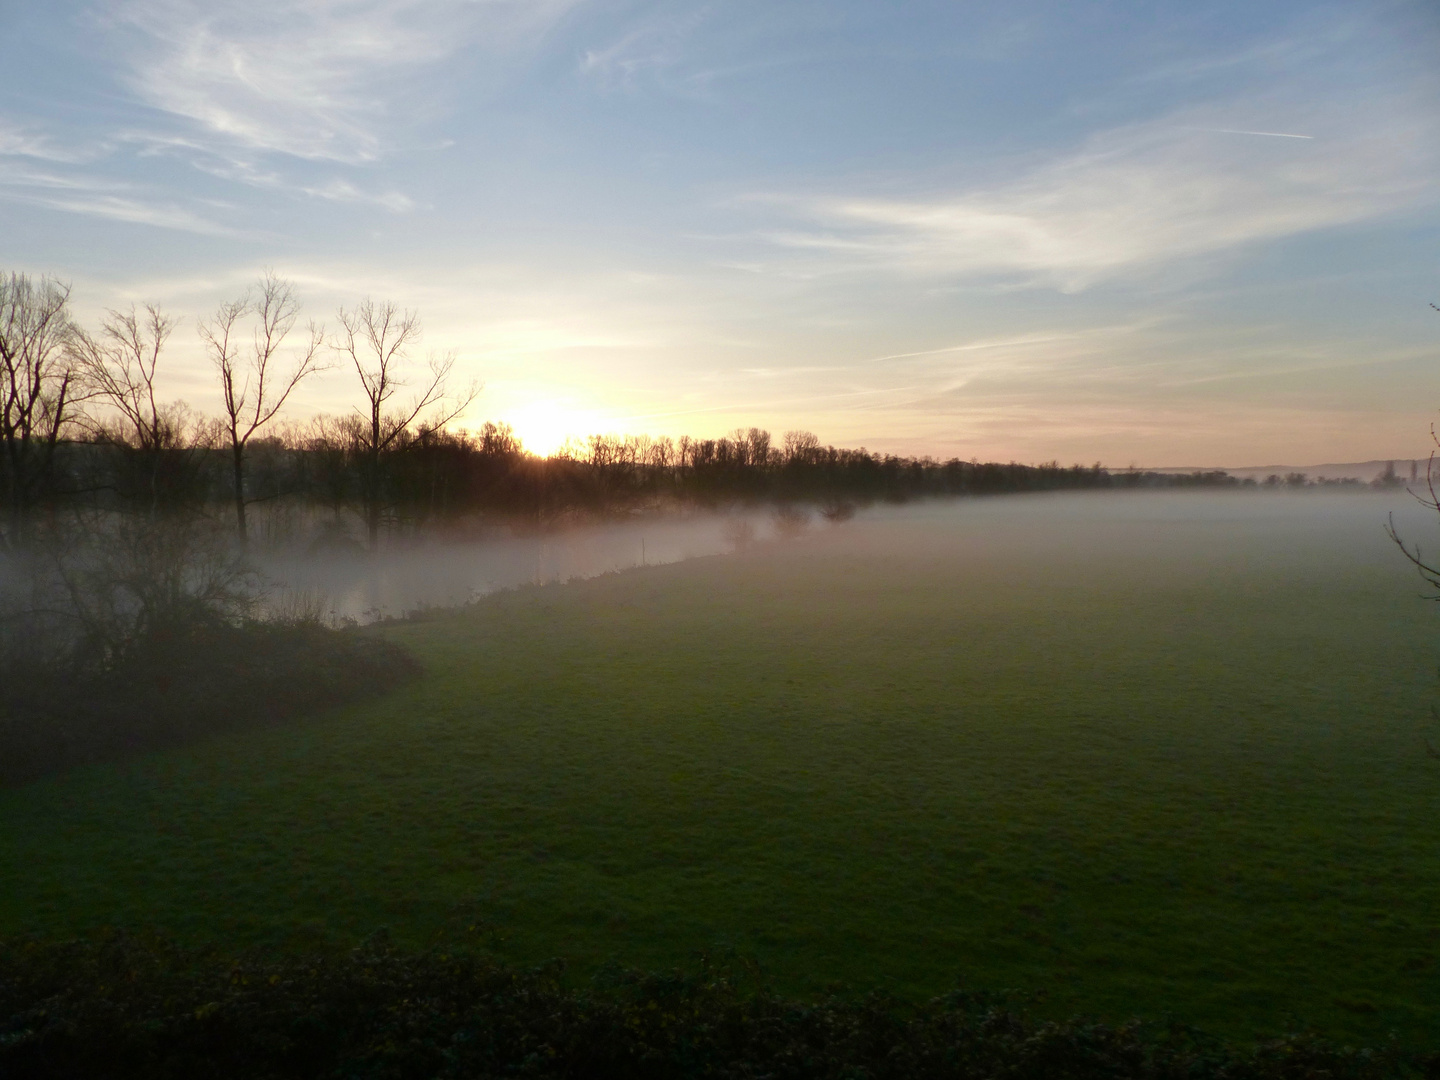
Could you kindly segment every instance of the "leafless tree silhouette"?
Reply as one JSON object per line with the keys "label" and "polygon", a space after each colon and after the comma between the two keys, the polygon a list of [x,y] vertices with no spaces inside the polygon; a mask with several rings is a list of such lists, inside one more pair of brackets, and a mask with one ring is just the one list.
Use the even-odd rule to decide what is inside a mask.
{"label": "leafless tree silhouette", "polygon": [[[297,322],[302,305],[292,284],[267,271],[252,290],[238,299],[221,304],[212,319],[200,322],[199,331],[220,378],[224,414],[221,421],[230,447],[237,534],[243,545],[248,539],[245,484],[245,452],[251,437],[273,420],[300,383],[322,367],[323,328],[310,323],[307,342],[296,356],[294,365],[283,374],[274,371],[276,357]],[[255,318],[248,348],[241,340],[246,318]]]}
{"label": "leafless tree silhouette", "polygon": [[190,435],[202,435],[182,403],[161,401],[157,394],[157,377],[161,355],[178,322],[153,304],[147,304],[142,311],[133,306],[127,311],[110,310],[104,318],[98,338],[77,330],[70,338],[71,355],[91,397],[110,409],[111,418],[88,416],[84,419],[96,436],[133,453],[134,475],[127,480],[139,490],[131,492],[153,518],[181,480],[183,462],[194,448]]}
{"label": "leafless tree silhouette", "polygon": [[0,275],[0,514],[0,551],[22,544],[32,508],[52,488],[57,444],[81,396],[71,355],[65,346],[75,331],[67,311],[69,288],[48,277],[33,280],[23,274]]}
{"label": "leafless tree silhouette", "polygon": [[361,433],[362,451],[361,501],[370,547],[378,545],[383,505],[382,460],[426,410],[435,410],[424,422],[426,428],[439,429],[451,422],[478,396],[478,385],[452,398],[446,386],[457,358],[451,353],[430,358],[428,379],[408,406],[392,407],[392,399],[406,384],[402,373],[422,335],[418,314],[389,302],[376,302],[367,297],[352,309],[341,308],[337,316],[341,327],[332,345],[350,362],[360,380],[367,404],[361,414],[366,426]]}

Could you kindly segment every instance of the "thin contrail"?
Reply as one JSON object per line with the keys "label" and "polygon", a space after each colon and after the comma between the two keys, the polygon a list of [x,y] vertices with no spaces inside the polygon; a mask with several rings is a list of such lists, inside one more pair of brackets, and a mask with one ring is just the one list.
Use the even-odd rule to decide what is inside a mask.
{"label": "thin contrail", "polygon": [[1221,133],[1277,137],[1296,139],[1314,140],[1314,136],[1286,133],[1233,129],[1201,129]]}

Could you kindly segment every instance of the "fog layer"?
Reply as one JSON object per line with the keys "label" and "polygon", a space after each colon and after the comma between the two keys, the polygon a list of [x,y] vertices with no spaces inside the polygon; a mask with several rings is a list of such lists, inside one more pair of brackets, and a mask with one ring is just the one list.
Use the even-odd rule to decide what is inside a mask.
{"label": "fog layer", "polygon": [[763,539],[775,533],[768,515],[757,511],[739,515],[687,514],[614,524],[582,526],[530,535],[501,535],[487,539],[460,542],[422,537],[399,542],[376,553],[353,547],[311,549],[289,548],[257,553],[256,562],[267,583],[271,603],[281,608],[288,604],[318,605],[329,620],[366,622],[405,615],[424,608],[458,606],[502,589],[531,584],[555,584],[648,565],[658,565],[732,550],[750,538]]}
{"label": "fog layer", "polygon": [[550,584],[744,549],[752,539],[759,545],[894,545],[897,556],[913,544],[944,547],[956,558],[976,561],[1030,559],[1040,577],[1059,564],[1088,563],[1111,570],[1182,562],[1192,571],[1271,567],[1279,573],[1338,558],[1403,569],[1406,564],[1384,529],[1392,514],[1400,536],[1425,550],[1440,521],[1405,492],[1203,491],[1084,492],[935,500],[869,507],[845,524],[833,526],[814,514],[781,522],[759,510],[736,515],[696,514],[464,542],[417,538],[376,553],[353,549],[273,549],[256,557],[273,603],[319,606],[330,620],[367,622],[427,608],[461,605],[499,590],[530,584]]}

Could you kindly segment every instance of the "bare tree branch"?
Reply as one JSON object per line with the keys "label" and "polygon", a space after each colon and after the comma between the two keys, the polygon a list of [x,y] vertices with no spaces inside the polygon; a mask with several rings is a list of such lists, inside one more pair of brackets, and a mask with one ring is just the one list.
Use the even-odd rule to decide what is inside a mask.
{"label": "bare tree branch", "polygon": [[161,354],[177,323],[156,305],[148,304],[142,310],[108,311],[97,338],[78,330],[70,337],[69,350],[90,396],[106,405],[114,418],[86,417],[93,435],[126,452],[128,478],[122,482],[142,489],[150,516],[158,512],[162,502],[185,497],[194,490],[194,449],[210,440],[210,433],[181,402],[162,403],[158,395],[157,379]]}
{"label": "bare tree branch", "polygon": [[156,377],[160,355],[177,322],[152,304],[147,304],[142,315],[133,305],[128,312],[112,310],[106,314],[98,340],[79,330],[71,337],[71,346],[77,365],[86,378],[93,395],[105,401],[120,417],[124,436],[141,449],[157,449],[172,438],[174,422],[170,410],[161,406],[156,395]]}
{"label": "bare tree branch", "polygon": [[367,297],[352,310],[341,308],[337,314],[341,328],[331,346],[349,360],[358,376],[367,402],[359,412],[366,429],[362,434],[364,465],[362,479],[362,496],[370,546],[377,545],[381,516],[381,461],[427,409],[439,410],[424,426],[429,430],[438,430],[455,419],[474,399],[480,387],[474,386],[454,400],[448,401],[447,383],[457,359],[453,353],[432,357],[429,364],[430,377],[407,407],[391,409],[392,398],[406,385],[402,370],[422,334],[418,314],[389,302],[378,303]]}
{"label": "bare tree branch", "polygon": [[33,282],[26,274],[0,275],[0,516],[0,549],[20,544],[33,505],[52,494],[55,482],[54,460],[61,431],[69,425],[78,398],[74,366],[65,346],[74,329],[68,313],[69,287],[47,277]]}
{"label": "bare tree branch", "polygon": [[[322,367],[323,328],[310,323],[307,344],[301,348],[287,374],[276,376],[273,363],[298,319],[302,304],[292,284],[267,270],[252,291],[235,300],[221,304],[213,318],[198,327],[220,379],[224,414],[223,423],[231,450],[237,530],[242,544],[248,539],[244,482],[246,449],[251,438],[274,419],[299,384]],[[252,314],[255,319],[250,350],[242,356],[238,340],[241,323]]]}

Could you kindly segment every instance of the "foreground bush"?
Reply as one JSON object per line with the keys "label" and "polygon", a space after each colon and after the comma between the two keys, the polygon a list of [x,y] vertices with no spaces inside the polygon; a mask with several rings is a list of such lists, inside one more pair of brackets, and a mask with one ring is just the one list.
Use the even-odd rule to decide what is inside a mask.
{"label": "foreground bush", "polygon": [[186,742],[225,730],[272,723],[386,692],[418,674],[419,664],[398,646],[376,637],[314,624],[229,623],[214,617],[198,617],[157,627],[133,643],[117,661],[101,670],[76,670],[63,665],[11,663],[0,674],[0,783],[16,783],[73,765]]}
{"label": "foreground bush", "polygon": [[1236,1080],[1324,1077],[1339,1080],[1440,1076],[1437,1058],[1399,1051],[1341,1049],[1311,1038],[1289,1037],[1249,1047],[1226,1046],[1181,1029],[1085,1022],[1038,1023],[978,996],[954,995],[917,1008],[883,998],[802,1003],[743,988],[728,969],[703,964],[698,977],[610,972],[582,992],[564,987],[559,964],[520,973],[463,951],[404,954],[374,943],[343,956],[240,961],[117,936],[94,943],[0,943],[0,1075],[7,1077],[369,1077],[775,1078],[929,1078]]}

